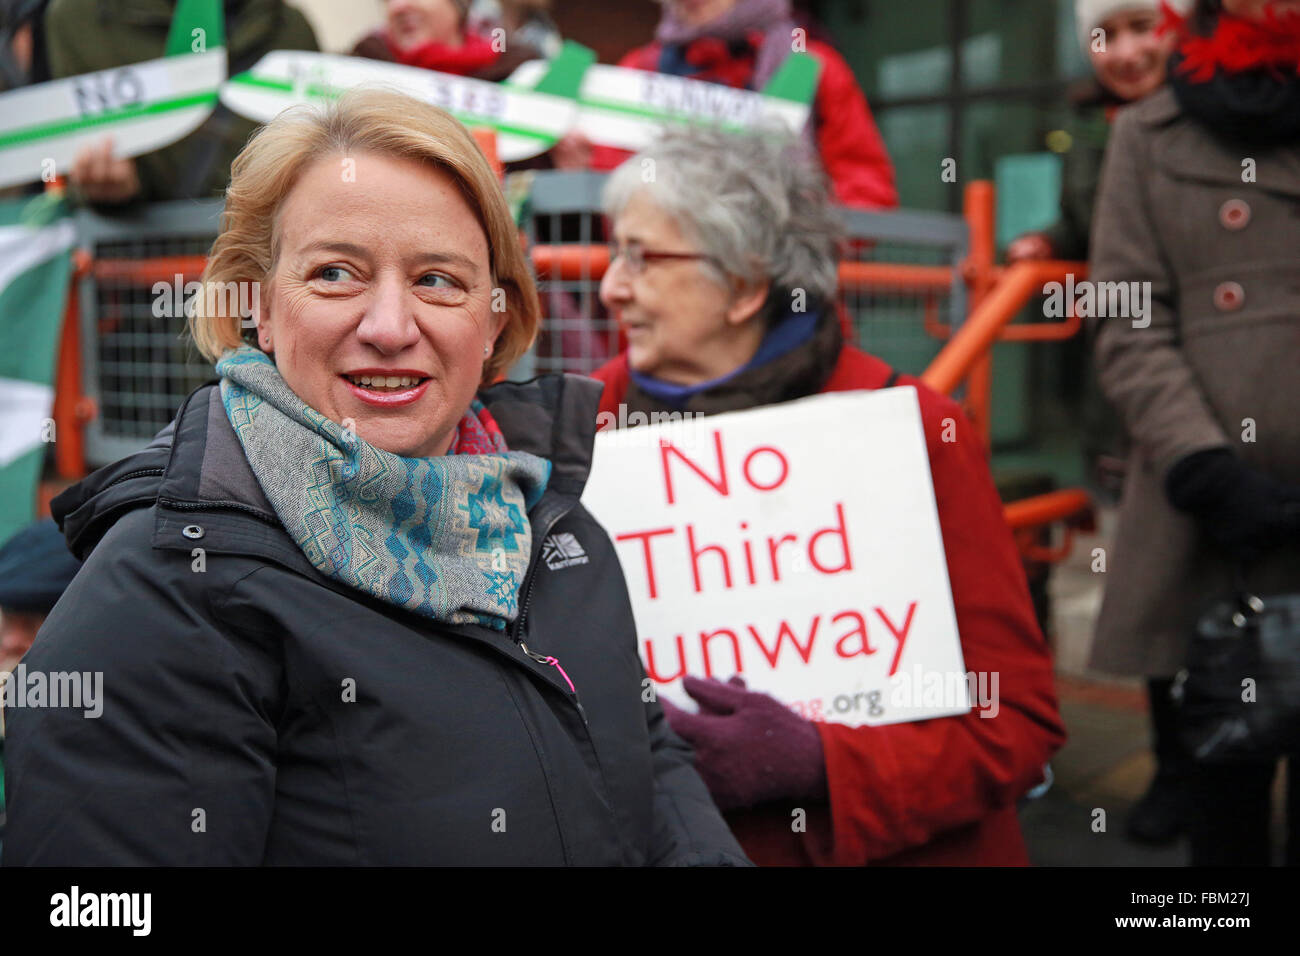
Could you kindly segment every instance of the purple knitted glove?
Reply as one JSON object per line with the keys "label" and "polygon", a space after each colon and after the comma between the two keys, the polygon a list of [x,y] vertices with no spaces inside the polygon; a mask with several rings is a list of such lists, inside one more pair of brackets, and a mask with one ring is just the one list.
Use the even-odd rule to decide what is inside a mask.
{"label": "purple knitted glove", "polygon": [[696,766],[720,810],[744,808],[782,799],[808,799],[823,801],[827,798],[824,758],[820,736],[814,725],[768,695],[749,691],[738,675],[726,683],[689,677],[684,678],[684,690],[701,705],[699,714],[689,714],[665,700],[661,702],[673,730],[695,748]]}

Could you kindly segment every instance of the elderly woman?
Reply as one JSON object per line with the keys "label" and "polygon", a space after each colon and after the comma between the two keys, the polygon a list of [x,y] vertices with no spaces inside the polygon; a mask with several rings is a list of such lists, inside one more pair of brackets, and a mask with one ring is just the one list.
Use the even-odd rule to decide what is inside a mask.
{"label": "elderly woman", "polygon": [[[588,471],[599,386],[581,378],[554,377],[484,389],[528,347],[538,323],[537,296],[498,183],[468,133],[445,112],[390,92],[351,93],[326,112],[289,111],[261,130],[236,161],[221,230],[204,273],[207,284],[249,283],[260,291],[245,342],[241,318],[203,301],[191,323],[194,340],[221,377],[189,395],[171,428],[144,451],[99,471],[55,500],[55,515],[84,566],[42,628],[27,663],[32,671],[102,671],[106,699],[97,721],[70,709],[17,709],[10,714],[7,864],[670,864],[746,862],[657,703],[645,702],[629,601],[610,541],[578,502]],[[590,558],[555,572],[541,558],[558,537]]]}
{"label": "elderly woman", "polygon": [[[733,683],[686,679],[687,691],[701,703],[700,715],[668,710],[674,728],[696,747],[697,766],[747,852],[758,863],[859,865],[869,863],[1017,864],[1027,862],[1015,801],[1042,779],[1043,765],[1063,741],[1048,655],[980,441],[955,402],[846,343],[833,306],[837,276],[836,223],[816,167],[778,138],[697,130],[672,134],[613,173],[604,197],[616,241],[600,293],[626,329],[628,349],[596,374],[606,385],[600,408],[624,422],[634,411],[716,413],[777,403],[819,393],[908,385],[918,393],[961,645],[968,671],[1000,673],[1001,700],[996,717],[971,713],[920,722],[860,727],[807,721],[772,699]],[[791,832],[791,810],[807,808],[807,833]],[[827,422],[827,440],[833,445],[838,422]]]}

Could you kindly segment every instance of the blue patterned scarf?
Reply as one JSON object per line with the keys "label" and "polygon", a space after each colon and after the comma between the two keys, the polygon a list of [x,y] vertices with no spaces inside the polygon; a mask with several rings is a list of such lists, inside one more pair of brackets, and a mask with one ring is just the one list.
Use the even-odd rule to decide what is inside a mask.
{"label": "blue patterned scarf", "polygon": [[[496,453],[407,458],[378,449],[307,405],[288,387],[270,356],[245,344],[225,353],[216,365],[224,408],[257,480],[283,524],[310,562],[326,575],[385,601],[441,622],[481,624],[501,631],[518,615],[518,592],[528,565],[532,541],[527,512],[540,498],[550,477],[551,462],[528,453],[507,451],[502,440]],[[488,417],[477,399],[467,415]]]}

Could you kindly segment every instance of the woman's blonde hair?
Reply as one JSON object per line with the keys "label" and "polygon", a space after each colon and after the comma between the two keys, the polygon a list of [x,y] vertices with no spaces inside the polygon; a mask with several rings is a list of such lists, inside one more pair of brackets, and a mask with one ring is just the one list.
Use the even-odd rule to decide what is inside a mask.
{"label": "woman's blonde hair", "polygon": [[204,294],[196,295],[188,326],[196,347],[214,363],[224,351],[244,344],[241,317],[229,306],[231,297],[209,294],[210,290],[239,288],[234,283],[266,283],[273,273],[278,253],[273,235],[277,211],[306,167],[320,156],[369,152],[427,162],[453,177],[476,212],[487,238],[493,289],[493,309],[504,307],[507,319],[484,368],[483,384],[497,379],[532,345],[540,319],[540,306],[531,271],[498,179],[470,133],[446,111],[391,90],[361,89],[348,92],[326,107],[296,107],[285,111],[257,132],[235,159],[218,236],[211,249],[202,278]]}

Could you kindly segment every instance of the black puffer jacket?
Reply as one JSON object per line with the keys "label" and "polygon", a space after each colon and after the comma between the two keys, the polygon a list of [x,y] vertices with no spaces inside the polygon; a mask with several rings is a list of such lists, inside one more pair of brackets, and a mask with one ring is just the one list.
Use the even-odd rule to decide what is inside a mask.
{"label": "black puffer jacket", "polygon": [[[56,499],[54,513],[85,566],[49,616],[25,662],[30,671],[103,671],[103,714],[95,720],[72,708],[12,708],[8,714],[8,827],[3,863],[21,864],[589,864],[704,864],[747,863],[694,770],[689,748],[672,733],[657,702],[646,703],[631,611],[619,563],[607,535],[578,502],[589,467],[600,384],[576,377],[551,377],[486,389],[481,395],[512,447],[552,459],[550,487],[532,510],[533,560],[521,592],[522,625],[505,634],[473,626],[442,626],[365,596],[316,572],[286,533],[260,490],[211,382],[190,395],[172,425],[147,449],[95,473]],[[576,697],[557,668],[536,659],[554,655],[576,685]]]}

